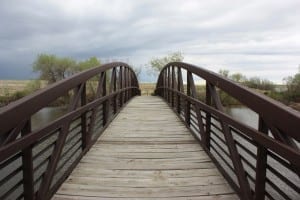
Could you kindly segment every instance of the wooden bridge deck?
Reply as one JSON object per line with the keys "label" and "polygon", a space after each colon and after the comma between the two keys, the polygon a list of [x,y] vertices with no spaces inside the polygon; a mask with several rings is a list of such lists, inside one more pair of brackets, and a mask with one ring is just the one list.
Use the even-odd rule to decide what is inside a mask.
{"label": "wooden bridge deck", "polygon": [[109,126],[91,149],[84,157],[69,177],[52,198],[56,200],[81,199],[170,199],[238,199],[236,194],[219,172],[205,152],[180,120],[166,104],[159,97],[147,97],[143,96],[134,98],[120,113]]}

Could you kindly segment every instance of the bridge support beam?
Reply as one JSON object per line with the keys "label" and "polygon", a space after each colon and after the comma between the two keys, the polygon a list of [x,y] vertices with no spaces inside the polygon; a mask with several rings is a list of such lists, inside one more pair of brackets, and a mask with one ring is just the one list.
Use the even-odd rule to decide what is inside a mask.
{"label": "bridge support beam", "polygon": [[[255,191],[255,193],[254,200],[259,200],[264,199],[265,193],[266,174],[267,164],[267,149],[261,145],[258,145],[257,152],[256,174]],[[263,133],[268,134],[268,128],[267,126],[261,117],[259,117],[259,128],[258,126],[259,131]]]}
{"label": "bridge support beam", "polygon": [[[24,196],[24,200],[30,200],[34,199],[34,186],[33,163],[32,148],[33,146],[31,145],[22,151],[22,155],[23,171],[23,180]],[[31,120],[27,120],[27,121],[24,127],[21,131],[21,133],[22,137],[26,135],[31,132]]]}

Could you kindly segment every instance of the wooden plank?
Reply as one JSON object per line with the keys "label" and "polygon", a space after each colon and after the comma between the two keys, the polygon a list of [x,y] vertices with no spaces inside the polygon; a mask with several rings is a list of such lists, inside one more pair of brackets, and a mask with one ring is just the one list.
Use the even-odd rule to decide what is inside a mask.
{"label": "wooden plank", "polygon": [[227,182],[221,175],[199,144],[173,112],[159,97],[136,97],[124,108],[104,132],[95,144],[78,165],[66,181],[52,198],[56,200],[83,199],[89,200],[96,199],[179,199],[229,199],[239,199]]}
{"label": "wooden plank", "polygon": [[180,178],[166,178],[162,176],[158,175],[159,176],[155,176],[147,178],[141,178],[137,177],[133,178],[131,177],[124,179],[124,177],[113,177],[115,178],[109,177],[105,178],[101,177],[81,176],[74,176],[68,180],[68,184],[80,185],[76,183],[86,182],[90,185],[96,185],[100,187],[109,187],[107,186],[116,187],[138,187],[136,186],[143,187],[174,187],[179,185],[183,185],[186,187],[193,186],[208,185],[212,185],[225,184],[226,182],[222,177],[218,176],[193,177],[185,178],[186,177]]}
{"label": "wooden plank", "polygon": [[[158,198],[161,200],[205,200],[236,200],[238,199],[236,195],[234,194],[227,194],[225,195],[219,195],[199,196],[189,196],[183,197],[185,196],[179,197],[174,197]],[[74,194],[68,195],[64,195],[58,194],[54,196],[53,200],[97,200],[99,199],[98,195],[97,197],[91,196],[82,196]],[[121,197],[123,198],[112,198],[115,200],[141,200],[139,199],[146,200],[153,200],[154,198],[147,198],[142,197],[136,198],[127,198]],[[111,200],[111,198],[101,197],[102,200]]]}
{"label": "wooden plank", "polygon": [[[218,172],[216,168],[201,169],[197,169],[167,170],[166,169],[162,170],[135,170],[131,169],[125,170],[120,170],[104,169],[96,168],[94,169],[93,170],[94,176],[98,176],[103,178],[110,177],[126,177],[130,176],[130,178],[148,178],[157,176],[161,176],[167,178],[182,178],[197,177],[214,176],[218,176]],[[86,177],[91,174],[91,173],[90,169],[82,168],[76,168],[73,173],[72,176],[76,177],[79,176],[86,176]]]}
{"label": "wooden plank", "polygon": [[123,158],[130,159],[143,159],[141,158],[150,159],[160,159],[165,158],[163,159],[182,158],[197,158],[195,159],[204,158],[208,158],[208,156],[199,151],[193,152],[113,152],[105,151],[107,152],[97,151],[91,151],[90,153],[89,151],[89,156],[94,157],[92,156],[97,157],[101,156],[103,158],[115,158],[119,159]]}
{"label": "wooden plank", "polygon": [[122,187],[115,187],[94,185],[82,184],[75,184],[65,183],[60,189],[58,193],[61,194],[81,194],[84,196],[90,196],[109,197],[113,198],[118,197],[130,197],[134,198],[145,197],[154,197],[158,198],[163,197],[168,197],[193,196],[202,196],[228,194],[232,194],[233,192],[231,188],[226,184],[207,185],[193,186],[187,186],[165,187],[126,187],[126,184]]}

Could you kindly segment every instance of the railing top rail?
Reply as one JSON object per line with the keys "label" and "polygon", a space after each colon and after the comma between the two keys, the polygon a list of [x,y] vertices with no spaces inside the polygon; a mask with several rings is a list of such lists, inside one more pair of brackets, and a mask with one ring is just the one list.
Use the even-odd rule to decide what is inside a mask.
{"label": "railing top rail", "polygon": [[[250,108],[272,124],[276,124],[276,127],[288,134],[298,141],[300,141],[300,133],[299,135],[300,126],[299,122],[300,118],[300,113],[285,105],[266,96],[262,94],[257,93],[248,88],[238,84],[233,81],[226,78],[218,74],[213,72],[191,64],[180,62],[171,62],[166,65],[161,71],[161,73],[166,69],[172,66],[179,67],[185,69],[190,72],[197,75],[202,78],[226,92],[230,95],[238,100],[243,104]],[[156,86],[159,87],[159,85]]]}
{"label": "railing top rail", "polygon": [[[165,99],[170,106],[198,140],[213,161],[232,187],[236,190],[241,199],[263,199],[267,197],[271,199],[293,199],[299,197],[299,176],[300,168],[299,156],[300,158],[299,145],[296,141],[300,141],[299,128],[300,130],[300,113],[278,102],[251,90],[215,73],[190,64],[178,62],[173,62],[168,64],[162,69],[157,82],[155,93]],[[226,113],[223,104],[222,97],[229,98],[233,97],[247,107],[254,111],[257,115],[250,112],[250,121],[234,114]],[[205,87],[196,87],[195,82],[198,78],[203,78],[206,82]]]}
{"label": "railing top rail", "polygon": [[[4,107],[0,108],[0,121],[5,123],[1,124],[0,129],[0,133],[4,133],[13,127],[17,124],[22,120],[26,120],[27,117],[30,116],[56,99],[64,94],[71,89],[83,83],[94,76],[102,72],[104,72],[115,67],[121,66],[126,67],[132,71],[134,70],[127,64],[122,62],[114,62],[112,63],[104,64],[100,66],[78,73],[52,84],[47,87],[37,91]],[[135,72],[134,74],[136,80]]]}

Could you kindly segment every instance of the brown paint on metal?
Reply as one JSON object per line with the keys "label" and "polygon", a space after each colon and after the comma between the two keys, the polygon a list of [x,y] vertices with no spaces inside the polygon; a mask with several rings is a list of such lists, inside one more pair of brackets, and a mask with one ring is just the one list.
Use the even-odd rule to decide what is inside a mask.
{"label": "brown paint on metal", "polygon": [[[0,148],[0,163],[7,165],[11,162],[7,159],[21,151],[22,152],[24,179],[24,199],[50,199],[53,193],[53,189],[57,189],[59,186],[77,164],[79,160],[88,150],[97,139],[91,140],[92,129],[95,119],[96,108],[102,105],[103,111],[103,125],[101,132],[108,126],[110,120],[114,118],[124,104],[135,95],[140,94],[139,85],[133,70],[126,63],[110,63],[78,74],[54,84],[46,88],[5,107],[0,110],[0,119],[1,123],[0,132],[0,136],[8,135],[6,142]],[[59,97],[71,90],[75,91],[67,113],[52,122],[41,128],[32,132],[31,127],[27,124],[24,128],[24,119],[30,119],[33,114]],[[50,187],[56,172],[58,163],[62,154],[66,139],[69,133],[69,129],[70,123],[75,119],[80,119],[82,145],[78,148],[83,150],[79,157],[66,171],[52,187]],[[55,147],[44,175],[40,177],[42,182],[37,192],[37,196],[34,195],[34,189],[33,175],[34,171],[33,166],[34,159],[32,156],[32,148],[57,131],[60,130],[59,136],[55,143]],[[86,81],[99,73],[100,75],[98,82],[97,92],[93,101],[87,103],[86,85]],[[109,93],[107,93],[106,81],[106,73],[108,69],[113,71],[110,83]],[[92,112],[89,130],[87,130],[87,118],[86,113],[92,110]],[[107,102],[114,102],[113,107],[114,111],[110,117],[108,110],[110,106]],[[20,129],[22,133],[22,137],[17,139],[16,138]],[[119,74],[117,77],[116,70],[120,66]],[[126,93],[127,95],[126,99],[122,100]],[[125,69],[123,73],[122,67]]]}
{"label": "brown paint on metal", "polygon": [[[203,117],[206,121],[205,126],[205,134],[201,137],[194,135],[207,152],[222,173],[237,192],[242,199],[261,199],[266,196],[271,197],[266,190],[266,180],[270,182],[266,176],[266,170],[270,167],[267,163],[267,155],[274,156],[273,152],[279,155],[276,159],[280,162],[287,160],[287,164],[283,165],[296,174],[299,174],[300,160],[300,151],[294,140],[299,141],[300,137],[298,131],[300,128],[300,114],[281,104],[265,96],[258,94],[219,75],[204,69],[189,64],[177,62],[173,62],[166,65],[162,70],[158,78],[155,93],[166,99],[170,106],[176,110],[176,114],[184,121],[186,126],[190,129],[190,116],[198,118],[198,124],[193,118],[193,128],[197,124],[201,130],[198,134],[202,132],[201,128],[201,124]],[[260,118],[260,126],[256,129],[252,128],[234,119],[225,113],[221,102],[215,87],[219,88],[256,112]],[[224,135],[226,144],[229,149],[231,160],[234,166],[232,170],[236,173],[239,183],[239,187],[235,184],[232,178],[218,162],[211,153],[211,148],[214,149],[210,141],[210,134],[214,131],[211,129],[212,123],[212,118],[216,118],[220,123],[222,128],[220,130]],[[232,132],[239,135],[258,148],[257,156],[254,154],[253,158],[257,160],[257,164],[256,168],[237,151],[237,145],[242,145],[232,137]],[[197,97],[192,75],[196,75],[206,80],[206,99],[205,103],[201,102]],[[168,83],[168,70],[177,68],[178,83],[178,87],[171,87]],[[180,88],[181,69],[187,70],[187,92]],[[242,161],[250,167],[256,172],[256,177],[251,176],[243,167]],[[182,99],[185,105],[185,114],[183,119],[180,111]],[[176,95],[177,101],[170,103],[168,96],[169,94]],[[255,186],[255,191],[251,191],[248,179],[254,182]],[[275,138],[270,137],[265,133],[270,129]],[[187,107],[192,104],[195,114],[189,112],[190,108]],[[242,149],[252,155],[251,151],[242,146]],[[285,183],[286,179],[282,175],[278,178]],[[289,196],[282,191],[280,191],[283,198]],[[206,116],[201,116],[200,110],[206,113]],[[215,108],[211,106],[214,103]]]}

